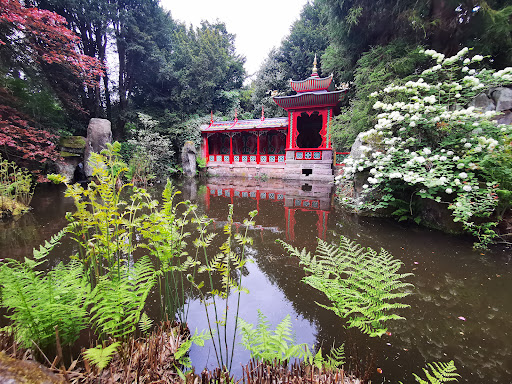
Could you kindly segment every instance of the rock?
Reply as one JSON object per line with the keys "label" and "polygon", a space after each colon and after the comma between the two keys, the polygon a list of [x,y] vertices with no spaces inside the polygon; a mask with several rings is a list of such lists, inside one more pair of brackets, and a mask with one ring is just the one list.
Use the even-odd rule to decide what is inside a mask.
{"label": "rock", "polygon": [[496,105],[496,111],[503,111],[512,109],[512,89],[505,87],[497,87],[499,88],[492,89],[489,93]]}
{"label": "rock", "polygon": [[78,165],[84,161],[84,155],[86,143],[86,138],[81,136],[71,136],[69,137],[62,137],[59,141],[60,155],[62,159],[56,162],[56,169],[58,173],[65,177],[68,183],[74,182],[74,173]]}
{"label": "rock", "polygon": [[112,137],[111,124],[109,120],[105,119],[96,118],[92,118],[89,123],[87,131],[87,135],[86,142],[84,158],[85,169],[85,173],[88,177],[92,176],[92,169],[89,164],[90,156],[92,152],[97,153],[106,148],[106,144],[112,142]]}
{"label": "rock", "polygon": [[422,224],[430,228],[438,229],[451,234],[462,234],[464,231],[462,224],[459,222],[453,222],[453,210],[448,209],[448,205],[444,203],[440,203],[430,199],[423,199],[416,196],[415,201],[419,205],[418,213],[422,220]]}
{"label": "rock", "polygon": [[483,112],[490,111],[495,111],[496,109],[496,105],[492,99],[488,97],[486,93],[481,93],[472,100],[469,104],[470,108],[472,106],[483,111]]}
{"label": "rock", "polygon": [[61,152],[61,156],[69,156],[76,155],[83,156],[85,150],[86,142],[86,138],[81,136],[71,136],[67,137],[61,137],[59,141],[59,145]]}
{"label": "rock", "polygon": [[362,157],[363,153],[363,150],[362,152],[361,148],[363,145],[362,139],[361,138],[362,134],[360,133],[357,137],[352,146],[350,152],[350,157],[352,157],[354,159],[358,159]]}
{"label": "rock", "polygon": [[512,125],[512,112],[510,111],[505,111],[505,113],[504,114],[499,116],[496,121],[497,121],[498,124]]}
{"label": "rock", "polygon": [[23,361],[14,359],[7,356],[2,352],[0,352],[0,383],[11,384],[33,383],[46,384],[50,384],[65,383],[64,379],[52,373],[52,372],[36,363],[29,361]]}
{"label": "rock", "polygon": [[188,177],[194,177],[196,174],[196,153],[195,144],[191,141],[186,141],[182,149],[181,157],[182,163],[182,167],[184,175]]}
{"label": "rock", "polygon": [[60,160],[55,163],[56,167],[57,173],[65,177],[66,178],[66,182],[70,183],[74,182],[74,174],[78,164],[82,163],[83,159],[77,155],[72,157],[65,157],[61,160]]}
{"label": "rock", "polygon": [[78,183],[76,182],[80,183],[87,182],[87,177],[85,173],[84,166],[82,162],[80,162],[76,167],[73,174],[73,182]]}

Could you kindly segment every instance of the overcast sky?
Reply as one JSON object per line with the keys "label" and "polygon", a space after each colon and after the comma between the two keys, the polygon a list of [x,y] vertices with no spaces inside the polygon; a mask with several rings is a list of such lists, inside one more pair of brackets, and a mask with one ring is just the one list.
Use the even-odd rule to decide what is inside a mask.
{"label": "overcast sky", "polygon": [[238,53],[246,57],[245,68],[249,75],[257,71],[271,49],[280,45],[282,39],[289,34],[289,30],[292,23],[297,20],[303,7],[308,0],[263,0],[255,1],[213,0],[161,0],[161,4],[166,10],[170,10],[172,17],[190,25],[199,26],[201,20],[215,21],[218,19],[226,24],[228,32],[236,35],[235,45]]}

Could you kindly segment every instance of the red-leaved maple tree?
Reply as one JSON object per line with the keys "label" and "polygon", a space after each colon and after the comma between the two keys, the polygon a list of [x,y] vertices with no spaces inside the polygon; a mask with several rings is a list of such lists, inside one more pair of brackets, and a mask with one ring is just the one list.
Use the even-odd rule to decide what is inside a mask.
{"label": "red-leaved maple tree", "polygon": [[[17,0],[0,0],[0,26],[8,32],[0,36],[0,45],[9,46],[15,51],[20,60],[35,64],[54,64],[62,66],[83,82],[84,86],[95,87],[104,70],[99,60],[81,53],[79,37],[66,27],[67,22],[63,17],[53,12],[31,7],[25,7]],[[35,128],[28,117],[23,115],[16,107],[16,100],[10,96],[8,90],[0,88],[0,126],[0,150],[17,162],[25,163],[29,161],[43,163],[59,159],[55,143],[57,136],[45,130]]]}

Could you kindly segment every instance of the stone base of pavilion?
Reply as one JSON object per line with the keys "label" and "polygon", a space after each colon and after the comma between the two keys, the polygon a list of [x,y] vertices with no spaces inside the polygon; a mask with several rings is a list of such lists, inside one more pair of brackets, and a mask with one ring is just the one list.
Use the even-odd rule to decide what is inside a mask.
{"label": "stone base of pavilion", "polygon": [[209,176],[220,177],[235,177],[258,178],[284,178],[286,171],[286,166],[284,163],[268,164],[260,165],[262,164],[240,162],[231,164],[227,163],[221,163],[209,162],[207,170]]}
{"label": "stone base of pavilion", "polygon": [[[263,179],[267,178],[271,179],[275,178],[287,180],[298,180],[302,182],[313,181],[319,181],[330,182],[334,181],[333,162],[332,150],[287,150],[285,162],[266,163],[236,162],[231,163],[220,161],[210,161],[207,167],[209,176],[228,177],[241,177]],[[320,159],[313,158],[314,154],[321,152]]]}

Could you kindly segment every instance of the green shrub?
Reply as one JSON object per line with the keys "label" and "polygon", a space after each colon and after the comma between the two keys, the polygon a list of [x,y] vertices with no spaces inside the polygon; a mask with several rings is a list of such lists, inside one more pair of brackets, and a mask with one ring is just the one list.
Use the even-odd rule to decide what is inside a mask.
{"label": "green shrub", "polygon": [[512,126],[498,126],[492,119],[497,113],[480,111],[468,104],[476,95],[491,87],[512,83],[512,67],[497,72],[481,68],[482,55],[467,57],[469,49],[465,48],[449,59],[431,49],[424,52],[435,60],[437,64],[424,71],[413,80],[393,83],[370,95],[374,109],[378,112],[377,121],[373,128],[360,134],[362,155],[358,158],[348,157],[343,178],[351,184],[356,174],[368,171],[370,175],[363,187],[362,198],[355,202],[348,197],[342,197],[342,202],[360,209],[395,208],[395,213],[402,218],[418,219],[418,213],[410,203],[408,208],[395,206],[400,201],[412,202],[420,198],[446,204],[453,212],[454,221],[461,222],[465,230],[477,237],[477,246],[485,247],[492,242],[496,235],[492,228],[497,224],[496,216],[492,217],[498,203],[498,180],[508,182],[510,175],[507,169],[510,159],[508,148]]}

